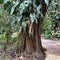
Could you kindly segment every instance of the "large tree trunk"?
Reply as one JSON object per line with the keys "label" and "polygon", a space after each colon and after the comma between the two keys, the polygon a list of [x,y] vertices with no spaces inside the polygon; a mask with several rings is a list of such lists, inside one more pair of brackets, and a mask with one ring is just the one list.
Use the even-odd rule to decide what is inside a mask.
{"label": "large tree trunk", "polygon": [[[28,53],[38,52],[39,53],[44,53],[43,50],[41,41],[41,37],[42,25],[42,20],[43,22],[42,18],[39,18],[38,23],[33,22],[35,23],[30,23],[29,27],[27,23],[26,32],[22,31],[24,32],[20,33],[18,38],[19,38],[18,42],[17,45],[18,43],[17,49],[18,47],[17,51],[18,49],[21,54],[22,51],[26,51]],[[28,31],[31,31],[32,35],[28,33],[30,32]]]}

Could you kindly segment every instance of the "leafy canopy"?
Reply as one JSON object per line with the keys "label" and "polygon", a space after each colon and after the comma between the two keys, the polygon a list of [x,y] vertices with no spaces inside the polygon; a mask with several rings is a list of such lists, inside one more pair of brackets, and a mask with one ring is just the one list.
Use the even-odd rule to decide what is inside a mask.
{"label": "leafy canopy", "polygon": [[[29,20],[33,23],[34,22],[36,22],[36,24],[39,17],[44,17],[44,14],[42,12],[42,7],[44,3],[47,7],[49,5],[49,1],[51,0],[43,0],[44,2],[42,5],[42,0],[37,1],[39,0],[0,0],[0,3],[3,3],[4,1],[4,8],[6,13],[8,11],[12,16],[13,14],[16,15],[18,18],[18,20],[16,21],[21,22],[20,27],[20,32],[22,28],[24,30],[25,30],[27,25],[28,20]],[[52,0],[52,1],[53,1],[54,0]]]}

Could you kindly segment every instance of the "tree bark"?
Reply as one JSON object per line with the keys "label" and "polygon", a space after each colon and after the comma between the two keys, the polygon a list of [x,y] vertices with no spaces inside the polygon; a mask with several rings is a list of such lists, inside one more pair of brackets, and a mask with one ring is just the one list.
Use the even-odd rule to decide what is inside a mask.
{"label": "tree bark", "polygon": [[[26,33],[25,34],[23,34],[24,32],[23,32],[19,34],[19,37],[18,37],[19,39],[17,44],[18,44],[18,47],[17,47],[18,49],[17,49],[17,52],[19,50],[20,53],[21,53],[21,51],[23,51],[23,50],[30,54],[30,53],[37,52],[39,53],[39,52],[42,52],[43,53],[42,43],[41,43],[41,31],[43,31],[41,30],[42,29],[42,22],[43,20],[41,18],[39,18],[38,23],[36,23],[34,22],[34,23],[30,23],[30,26],[27,25],[27,27],[26,27]],[[31,32],[33,35],[31,35],[29,34],[29,30],[31,30]],[[30,27],[31,26],[31,27]],[[25,37],[25,38],[24,38]],[[24,48],[24,49],[23,49]]]}
{"label": "tree bark", "polygon": [[60,19],[58,22],[58,30],[60,30]]}

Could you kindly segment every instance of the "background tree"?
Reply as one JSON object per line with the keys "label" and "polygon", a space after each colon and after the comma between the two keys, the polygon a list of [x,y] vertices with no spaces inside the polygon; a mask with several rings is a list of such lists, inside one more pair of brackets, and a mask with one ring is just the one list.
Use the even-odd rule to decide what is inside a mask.
{"label": "background tree", "polygon": [[[54,0],[50,5],[48,9],[48,11],[45,17],[44,23],[44,27],[42,28],[46,31],[44,31],[45,33],[44,34],[46,38],[55,38],[59,39],[60,37],[60,32],[59,27],[60,21],[59,23],[60,19],[59,21],[60,17],[59,5],[60,7],[59,2],[60,1]],[[53,4],[53,5],[52,6],[52,4]],[[48,24],[48,25],[47,26],[47,24]]]}

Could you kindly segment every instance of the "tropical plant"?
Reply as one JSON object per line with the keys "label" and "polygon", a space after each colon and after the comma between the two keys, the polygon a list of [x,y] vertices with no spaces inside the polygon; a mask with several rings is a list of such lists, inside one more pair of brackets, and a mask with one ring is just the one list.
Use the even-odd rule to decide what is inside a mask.
{"label": "tropical plant", "polygon": [[52,0],[1,0],[4,1],[4,8],[6,13],[7,11],[12,15],[18,16],[17,17],[18,19],[17,20],[19,23],[19,32],[17,44],[17,50],[18,52],[25,51],[29,53],[33,53],[33,51],[36,52],[42,52],[43,54],[43,47],[42,49],[41,39],[42,25],[44,16],[46,15],[47,9],[51,1],[54,1]]}

